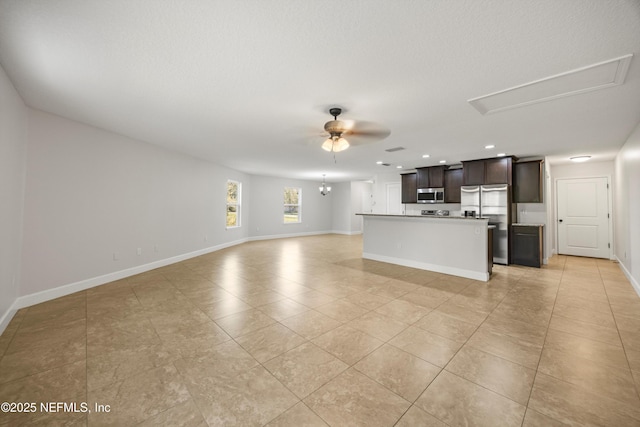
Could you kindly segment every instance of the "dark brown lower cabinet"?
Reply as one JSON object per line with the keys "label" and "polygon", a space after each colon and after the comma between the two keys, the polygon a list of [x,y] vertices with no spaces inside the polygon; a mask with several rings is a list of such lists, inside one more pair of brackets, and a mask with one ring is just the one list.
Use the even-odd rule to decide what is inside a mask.
{"label": "dark brown lower cabinet", "polygon": [[542,254],[543,248],[542,233],[543,225],[512,225],[511,232],[511,264],[535,267],[541,268],[543,258]]}

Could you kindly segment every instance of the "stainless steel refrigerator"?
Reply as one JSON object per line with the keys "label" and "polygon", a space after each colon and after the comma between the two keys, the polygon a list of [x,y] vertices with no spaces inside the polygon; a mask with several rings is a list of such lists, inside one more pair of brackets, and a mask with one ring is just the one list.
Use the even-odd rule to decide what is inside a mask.
{"label": "stainless steel refrigerator", "polygon": [[495,225],[496,227],[493,231],[493,262],[500,264],[508,264],[509,258],[509,228],[511,220],[511,213],[512,207],[510,193],[510,187],[506,184],[500,184],[496,185],[468,186],[461,186],[461,211],[463,216],[465,212],[474,211],[476,217],[488,218],[490,225]]}

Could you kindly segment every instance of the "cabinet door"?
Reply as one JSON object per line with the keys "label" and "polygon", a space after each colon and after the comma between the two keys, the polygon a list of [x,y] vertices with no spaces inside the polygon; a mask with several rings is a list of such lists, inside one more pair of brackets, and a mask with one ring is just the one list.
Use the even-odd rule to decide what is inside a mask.
{"label": "cabinet door", "polygon": [[410,203],[417,203],[417,174],[415,173],[401,175],[402,201],[403,204]]}
{"label": "cabinet door", "polygon": [[485,160],[475,160],[473,161],[466,161],[462,162],[463,166],[463,185],[481,185],[485,183]]}
{"label": "cabinet door", "polygon": [[455,169],[451,170],[446,170],[444,173],[445,202],[446,203],[461,203],[461,195],[460,188],[462,184],[463,180],[463,169]]}
{"label": "cabinet door", "polygon": [[430,188],[429,175],[429,168],[425,167],[423,168],[416,168],[417,174],[417,188]]}
{"label": "cabinet door", "polygon": [[434,166],[428,168],[429,182],[429,187],[434,188],[440,188],[444,187],[444,180],[445,166]]}
{"label": "cabinet door", "polygon": [[513,164],[513,181],[514,203],[542,203],[543,199],[542,164],[542,160],[516,163]]}
{"label": "cabinet door", "polygon": [[512,246],[511,263],[521,265],[536,267],[540,267],[542,263],[542,259],[541,232],[540,227],[522,226],[512,226]]}
{"label": "cabinet door", "polygon": [[484,184],[512,184],[512,159],[509,157],[502,157],[504,158],[489,159],[485,160],[485,177]]}

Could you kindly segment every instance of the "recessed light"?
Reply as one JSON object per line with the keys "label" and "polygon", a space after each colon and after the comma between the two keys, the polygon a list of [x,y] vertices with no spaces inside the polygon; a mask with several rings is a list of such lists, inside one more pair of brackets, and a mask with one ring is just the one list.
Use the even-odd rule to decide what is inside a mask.
{"label": "recessed light", "polygon": [[425,154],[421,156],[424,158],[428,158],[431,156],[429,154]]}
{"label": "recessed light", "polygon": [[498,152],[497,157],[502,157],[506,156],[506,153],[499,153]]}
{"label": "recessed light", "polygon": [[486,144],[485,149],[491,149],[495,148],[495,145],[487,145]]}
{"label": "recessed light", "polygon": [[403,166],[399,165],[395,167],[398,169],[402,169],[402,167]]}
{"label": "recessed light", "polygon": [[440,160],[439,163],[442,164],[446,163],[446,160]]}
{"label": "recessed light", "polygon": [[376,164],[381,165],[384,163],[381,161],[377,161]]}
{"label": "recessed light", "polygon": [[583,162],[587,161],[592,157],[590,156],[573,156],[575,157],[570,157],[570,160],[576,162]]}

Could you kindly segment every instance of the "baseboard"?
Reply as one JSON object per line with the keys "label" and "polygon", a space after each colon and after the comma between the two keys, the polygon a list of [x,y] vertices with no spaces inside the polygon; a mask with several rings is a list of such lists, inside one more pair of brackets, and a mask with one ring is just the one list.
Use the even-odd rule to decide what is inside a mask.
{"label": "baseboard", "polygon": [[615,260],[617,261],[620,266],[620,267],[627,278],[638,295],[639,297],[640,295],[640,285],[631,274],[617,256],[615,256]]}
{"label": "baseboard", "polygon": [[415,268],[446,274],[482,281],[488,281],[490,277],[488,272],[479,272],[451,267],[437,265],[415,261],[386,256],[367,253],[363,253],[363,258],[378,261],[384,262]]}
{"label": "baseboard", "polygon": [[330,234],[334,233],[331,231],[318,231],[314,232],[305,232],[297,233],[281,234],[273,235],[253,236],[248,239],[250,241],[271,240],[275,239],[288,238],[301,237],[319,235]]}
{"label": "baseboard", "polygon": [[0,335],[2,334],[16,313],[17,312],[17,308],[13,307],[15,306],[15,300],[14,302],[4,314],[0,319]]}
{"label": "baseboard", "polygon": [[266,240],[327,234],[340,234],[342,233],[331,231],[321,231],[317,232],[306,232],[281,235],[255,236],[241,239],[205,248],[176,256],[133,267],[80,281],[27,295],[22,296],[17,298],[10,307],[0,318],[0,334],[1,334],[19,309],[51,300],[118,280],[192,258],[251,241]]}
{"label": "baseboard", "polygon": [[245,238],[205,248],[195,251],[141,265],[95,277],[87,279],[39,292],[23,296],[17,298],[12,307],[18,309],[47,301],[114,281],[155,269],[226,248],[247,242],[249,240]]}
{"label": "baseboard", "polygon": [[346,235],[361,235],[362,233],[362,231],[347,231],[337,230],[333,230],[329,233],[335,234]]}

